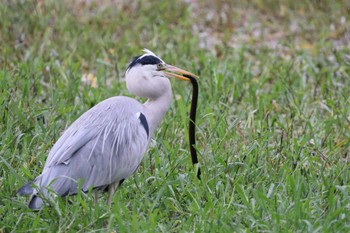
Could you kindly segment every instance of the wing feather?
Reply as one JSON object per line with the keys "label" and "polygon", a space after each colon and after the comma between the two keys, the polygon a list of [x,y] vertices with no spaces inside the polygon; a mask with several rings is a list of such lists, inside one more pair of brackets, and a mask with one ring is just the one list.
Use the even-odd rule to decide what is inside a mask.
{"label": "wing feather", "polygon": [[75,121],[63,134],[55,144],[51,150],[46,161],[45,168],[62,163],[70,159],[71,156],[84,145],[91,141],[94,137],[99,137],[102,132],[109,133],[103,130],[107,127],[106,126],[114,124],[117,125],[134,113],[132,109],[142,111],[142,105],[135,100],[127,97],[121,97],[119,96],[110,98],[100,103],[86,112]]}
{"label": "wing feather", "polygon": [[50,188],[61,195],[66,194],[72,194],[76,192],[77,185],[75,181],[83,179],[83,190],[87,191],[91,187],[101,187],[118,181],[126,178],[134,172],[140,163],[146,150],[149,141],[147,133],[141,125],[136,113],[143,111],[143,106],[137,101],[127,97],[113,97],[102,102],[85,113],[72,124],[63,134],[51,150],[47,159],[43,173],[34,181],[38,186],[43,187],[50,184]]}

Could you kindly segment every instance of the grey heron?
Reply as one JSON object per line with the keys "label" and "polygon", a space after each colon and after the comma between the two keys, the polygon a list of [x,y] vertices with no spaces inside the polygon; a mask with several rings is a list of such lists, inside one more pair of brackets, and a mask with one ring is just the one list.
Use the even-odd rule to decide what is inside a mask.
{"label": "grey heron", "polygon": [[108,191],[108,202],[110,206],[115,189],[128,177],[132,175],[141,163],[149,143],[156,129],[169,108],[172,98],[172,92],[169,78],[175,78],[188,81],[196,75],[166,63],[151,51],[144,49],[144,54],[134,58],[129,65],[125,73],[127,89],[133,94],[148,99],[143,104],[134,99],[123,96],[112,97],[101,102],[93,107],[82,115],[67,128],[49,152],[45,165],[41,174],[32,181],[22,186],[16,193],[23,195],[31,195],[28,207],[37,210],[41,208],[43,204],[42,197],[49,198],[51,191],[62,197],[76,194],[78,190],[78,180],[82,180],[81,191],[86,192],[91,188],[95,191]]}

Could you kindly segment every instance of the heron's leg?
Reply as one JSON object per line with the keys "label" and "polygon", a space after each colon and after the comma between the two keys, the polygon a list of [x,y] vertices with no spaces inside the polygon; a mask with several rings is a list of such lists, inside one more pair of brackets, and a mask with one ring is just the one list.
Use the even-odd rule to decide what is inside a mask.
{"label": "heron's leg", "polygon": [[115,192],[119,185],[119,182],[116,182],[114,183],[110,185],[109,184],[108,191],[108,198],[107,203],[109,207],[111,207],[112,199]]}
{"label": "heron's leg", "polygon": [[95,209],[97,207],[98,197],[98,192],[96,191],[94,191],[94,203]]}

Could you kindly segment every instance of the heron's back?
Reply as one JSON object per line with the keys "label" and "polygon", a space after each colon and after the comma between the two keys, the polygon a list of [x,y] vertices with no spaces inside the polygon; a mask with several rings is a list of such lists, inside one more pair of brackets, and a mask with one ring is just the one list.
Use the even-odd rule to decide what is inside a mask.
{"label": "heron's back", "polygon": [[[128,177],[136,170],[142,159],[147,148],[149,137],[147,121],[143,112],[143,105],[137,101],[128,97],[123,97],[119,96],[110,98],[101,102],[80,116],[62,135],[52,148],[49,154],[42,174],[33,181],[44,194],[48,193],[47,186],[61,196],[75,194],[77,191],[77,182],[82,179],[83,183],[82,187],[83,191],[87,191],[91,188],[103,189],[109,185],[120,181]],[[35,194],[39,190],[34,190],[34,196],[31,203],[37,201],[37,204],[33,203],[33,207],[41,207],[42,202]]]}

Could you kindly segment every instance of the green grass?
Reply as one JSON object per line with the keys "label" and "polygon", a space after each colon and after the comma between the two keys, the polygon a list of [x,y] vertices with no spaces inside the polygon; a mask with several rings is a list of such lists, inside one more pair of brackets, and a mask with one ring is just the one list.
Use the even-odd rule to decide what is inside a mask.
{"label": "green grass", "polygon": [[[99,5],[94,1],[90,4],[50,1],[5,1],[0,4],[0,196],[0,232],[241,232],[350,232],[350,72],[349,29],[349,15],[344,1],[305,1],[297,4],[286,0],[276,6],[275,1],[254,0],[245,5],[218,2],[218,8],[227,7],[223,14],[232,15],[233,22],[224,21],[220,29],[222,15],[206,24],[196,14],[203,16],[211,10],[210,6],[194,9],[183,3],[175,2],[144,1],[112,5],[106,1]],[[115,95],[128,95],[123,77],[130,58],[139,54],[144,47],[152,50],[169,63],[199,74],[200,95],[197,122],[197,145],[202,172],[202,181],[197,180],[195,171],[191,165],[187,135],[188,113],[190,102],[191,86],[180,82],[172,81],[175,99],[142,163],[134,176],[125,181],[114,197],[111,210],[106,206],[106,195],[102,195],[96,208],[92,196],[80,193],[75,197],[60,199],[36,213],[26,207],[29,198],[14,196],[18,188],[41,173],[48,152],[60,135],[77,117],[100,101]],[[237,29],[244,12],[255,12],[249,20],[259,19],[263,28],[283,31],[286,35],[279,39],[285,50],[274,50],[254,39],[232,47],[231,38],[243,32]],[[193,30],[193,24],[205,26],[219,42],[209,49],[199,47],[201,39]],[[94,88],[81,82],[82,75],[93,73],[99,87]],[[293,19],[302,25],[297,35],[290,32],[288,26]],[[345,46],[335,49],[334,40],[345,40]],[[345,24],[339,23],[342,16],[346,19]],[[260,40],[269,40],[263,35]]]}

